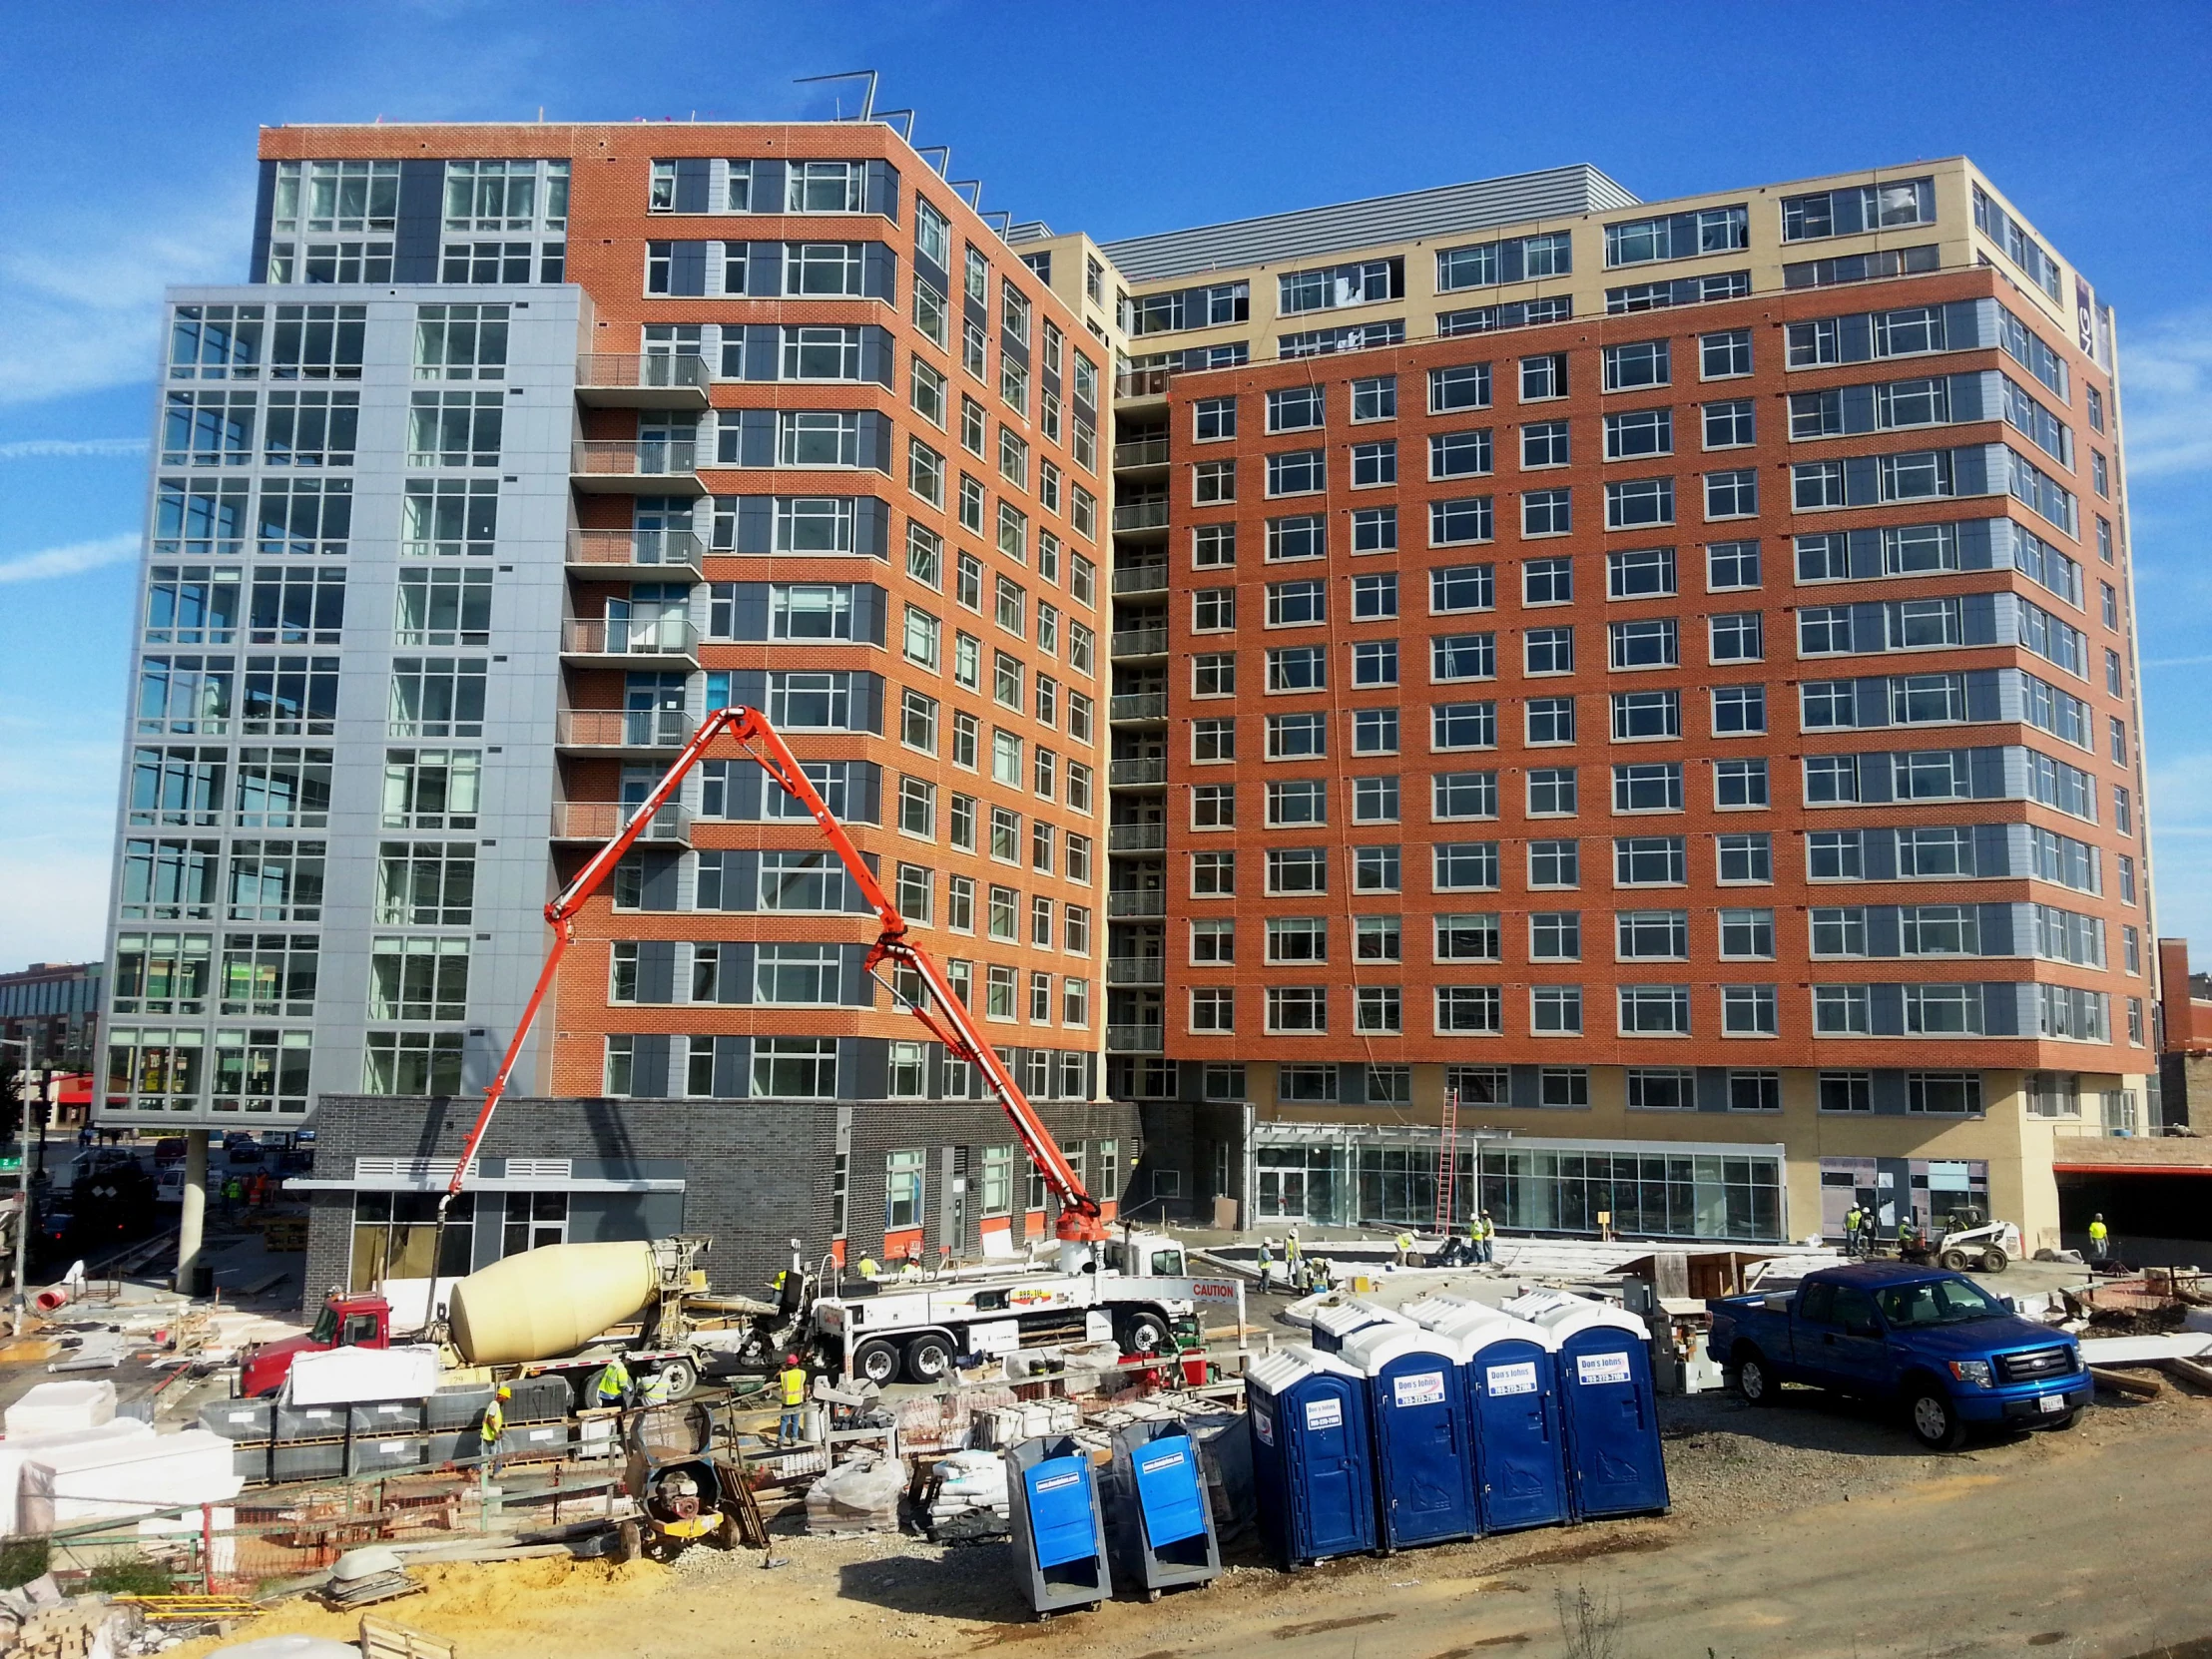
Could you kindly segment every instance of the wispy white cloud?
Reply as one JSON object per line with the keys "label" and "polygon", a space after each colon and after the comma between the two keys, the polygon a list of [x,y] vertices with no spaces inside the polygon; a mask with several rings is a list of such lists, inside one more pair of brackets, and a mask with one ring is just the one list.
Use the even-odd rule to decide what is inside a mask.
{"label": "wispy white cloud", "polygon": [[0,561],[0,584],[41,580],[72,575],[135,559],[142,543],[136,533],[124,533],[92,540],[62,545]]}
{"label": "wispy white cloud", "polygon": [[0,793],[13,802],[37,802],[37,811],[10,815],[0,829],[0,966],[17,967],[31,960],[95,960],[101,955],[108,902],[121,751],[121,702],[104,697],[97,715],[58,709],[0,715]]}
{"label": "wispy white cloud", "polygon": [[2212,469],[2212,308],[2203,308],[2155,320],[2123,337],[2121,369],[2126,401],[2127,466],[2130,479],[2139,480]]}
{"label": "wispy white cloud", "polygon": [[137,455],[145,452],[148,443],[142,438],[113,437],[86,439],[35,439],[0,443],[0,460],[51,458],[80,458]]}
{"label": "wispy white cloud", "polygon": [[[179,192],[155,202],[118,204],[96,212],[51,216],[0,253],[0,285],[10,290],[10,303],[0,311],[0,403],[22,404],[144,380],[152,375],[159,338],[161,289],[167,284],[241,279],[253,218],[251,194]],[[176,210],[176,199],[207,204],[189,215]]]}

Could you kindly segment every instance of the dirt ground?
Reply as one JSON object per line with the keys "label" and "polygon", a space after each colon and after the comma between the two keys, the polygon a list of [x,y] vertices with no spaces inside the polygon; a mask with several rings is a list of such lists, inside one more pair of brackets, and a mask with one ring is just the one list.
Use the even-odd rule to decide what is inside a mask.
{"label": "dirt ground", "polygon": [[[906,1537],[777,1538],[782,1567],[764,1571],[759,1554],[696,1548],[671,1566],[549,1562],[419,1568],[430,1590],[377,1611],[458,1644],[464,1659],[696,1659],[717,1654],[972,1653],[1012,1646],[1026,1659],[1478,1659],[1493,1649],[1534,1659],[1977,1659],[2047,1650],[2059,1659],[2133,1659],[2212,1635],[2202,1539],[2212,1504],[2212,1403],[2169,1387],[2158,1401],[2099,1405],[2073,1431],[1976,1443],[1955,1456],[1925,1455],[1896,1420],[1875,1409],[1792,1389],[1782,1408],[1755,1411],[1722,1394],[1661,1401],[1674,1508],[1663,1517],[1547,1529],[1380,1558],[1352,1557],[1289,1578],[1265,1567],[1250,1540],[1233,1547],[1223,1581],[1149,1606],[1133,1598],[1040,1624],[1028,1613],[1006,1545],[939,1548]],[[294,1631],[349,1638],[356,1620],[293,1603],[233,1638]],[[1584,1633],[1571,1645],[1562,1635],[1560,1596],[1586,1608]],[[217,1644],[175,1650],[188,1659]]]}

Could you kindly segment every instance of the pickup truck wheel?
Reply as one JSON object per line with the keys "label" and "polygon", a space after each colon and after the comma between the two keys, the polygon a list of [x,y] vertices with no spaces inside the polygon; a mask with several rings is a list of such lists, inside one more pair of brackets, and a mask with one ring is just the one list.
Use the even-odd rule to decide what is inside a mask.
{"label": "pickup truck wheel", "polygon": [[1960,1448],[1965,1442],[1966,1426],[1947,1396],[1936,1387],[1925,1384],[1909,1398],[1908,1409],[1913,1432],[1924,1444],[1934,1450],[1950,1451]]}
{"label": "pickup truck wheel", "polygon": [[861,1344],[853,1354],[852,1363],[853,1375],[860,1380],[882,1386],[892,1382],[899,1373],[900,1355],[896,1345],[881,1339],[872,1339]]}
{"label": "pickup truck wheel", "polygon": [[1747,1404],[1765,1406],[1775,1404],[1778,1394],[1778,1387],[1765,1357],[1756,1350],[1746,1350],[1736,1360],[1736,1382],[1738,1391]]}
{"label": "pickup truck wheel", "polygon": [[942,1336],[924,1335],[909,1342],[904,1355],[904,1373],[910,1382],[921,1384],[932,1384],[942,1380],[950,1369],[952,1358],[950,1346]]}

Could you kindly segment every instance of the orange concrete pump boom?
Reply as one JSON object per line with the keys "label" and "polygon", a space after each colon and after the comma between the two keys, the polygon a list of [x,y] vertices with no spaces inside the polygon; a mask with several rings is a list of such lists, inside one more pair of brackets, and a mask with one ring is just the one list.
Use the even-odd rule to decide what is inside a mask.
{"label": "orange concrete pump boom", "polygon": [[[877,917],[880,932],[864,961],[870,973],[883,962],[909,968],[925,987],[920,1000],[910,1000],[891,984],[891,995],[943,1044],[950,1056],[976,1066],[1009,1116],[1030,1158],[1062,1206],[1055,1231],[1063,1242],[1093,1242],[1108,1237],[1096,1203],[932,956],[907,936],[907,925],[852,841],[766,716],[751,707],[730,707],[710,714],[623,829],[596,852],[544,910],[554,934],[552,946],[439,1204],[438,1225],[441,1235],[448,1206],[461,1190],[574,933],[574,916],[649,828],[657,812],[675,796],[685,777],[719,738],[730,737],[812,815],[846,872]],[[434,1245],[431,1271],[434,1283],[438,1245]]]}

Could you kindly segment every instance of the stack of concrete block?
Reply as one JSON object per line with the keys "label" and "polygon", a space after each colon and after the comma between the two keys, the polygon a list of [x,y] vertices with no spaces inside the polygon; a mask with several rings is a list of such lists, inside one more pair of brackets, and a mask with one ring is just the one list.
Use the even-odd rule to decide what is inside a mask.
{"label": "stack of concrete block", "polygon": [[903,1460],[864,1454],[833,1468],[810,1486],[807,1496],[808,1531],[812,1534],[841,1534],[898,1530],[899,1499],[909,1480],[909,1471]]}

